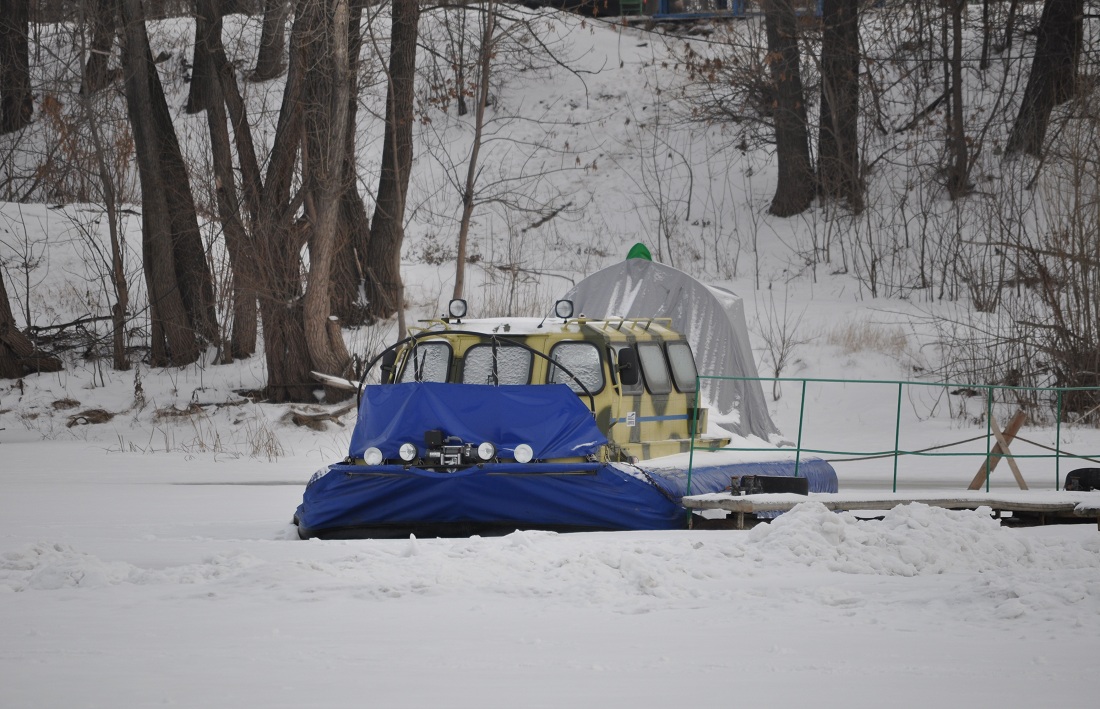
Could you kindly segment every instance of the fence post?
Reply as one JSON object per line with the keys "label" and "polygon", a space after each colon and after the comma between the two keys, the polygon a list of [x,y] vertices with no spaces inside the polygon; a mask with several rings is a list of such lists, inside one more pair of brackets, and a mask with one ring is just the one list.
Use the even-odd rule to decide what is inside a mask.
{"label": "fence post", "polygon": [[1055,491],[1060,490],[1060,444],[1061,438],[1060,434],[1061,426],[1063,399],[1063,390],[1058,388],[1056,419],[1056,443],[1055,454],[1056,452],[1055,465],[1056,474],[1055,483]]}
{"label": "fence post", "polygon": [[[692,475],[695,444],[698,423],[701,386],[700,377],[697,373],[695,380],[695,395],[693,411],[690,424],[689,466],[688,464],[686,487],[686,495],[691,496],[691,491]],[[688,510],[689,520],[692,511]]]}
{"label": "fence post", "polygon": [[796,448],[796,459],[794,477],[800,477],[799,472],[801,456],[801,448],[803,428],[806,385],[806,380],[802,378],[802,383],[800,407],[799,424]]}
{"label": "fence post", "polygon": [[897,493],[897,479],[899,448],[900,434],[902,391],[903,383],[898,381],[898,390],[897,405],[894,448],[893,463],[893,492]]}
{"label": "fence post", "polygon": [[988,494],[990,490],[990,481],[992,466],[992,461],[990,456],[992,449],[991,441],[992,431],[992,418],[993,390],[991,386],[987,386],[987,432],[986,439],[987,443],[986,460],[986,471],[985,490]]}

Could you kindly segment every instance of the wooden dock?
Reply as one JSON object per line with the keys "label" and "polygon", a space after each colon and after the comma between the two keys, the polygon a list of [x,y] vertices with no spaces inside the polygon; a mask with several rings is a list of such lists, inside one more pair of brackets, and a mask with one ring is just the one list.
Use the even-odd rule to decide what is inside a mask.
{"label": "wooden dock", "polygon": [[722,510],[732,513],[735,528],[745,529],[747,516],[762,512],[785,512],[797,505],[809,501],[817,502],[834,511],[885,511],[899,505],[916,503],[949,509],[976,509],[987,506],[997,518],[1008,512],[1015,521],[1031,524],[1042,524],[1077,522],[1095,519],[1100,531],[1100,492],[1013,491],[988,493],[980,492],[938,492],[923,493],[812,493],[808,496],[785,493],[777,494],[756,494],[737,496],[727,493],[715,493],[682,498],[682,505],[691,510]]}

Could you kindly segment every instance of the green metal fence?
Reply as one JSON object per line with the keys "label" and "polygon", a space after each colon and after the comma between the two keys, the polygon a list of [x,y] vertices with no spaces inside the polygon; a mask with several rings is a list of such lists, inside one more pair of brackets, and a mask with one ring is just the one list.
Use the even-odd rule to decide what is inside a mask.
{"label": "green metal fence", "polygon": [[[851,456],[845,460],[893,457],[893,492],[897,491],[899,458],[903,456],[944,457],[980,457],[986,459],[985,489],[989,492],[989,481],[995,459],[1005,458],[1020,459],[1055,459],[1055,490],[1059,489],[1062,457],[1100,463],[1100,453],[1070,453],[1062,449],[1062,421],[1064,417],[1064,397],[1069,392],[1094,392],[1100,397],[1100,387],[1025,387],[891,380],[870,380],[810,378],[736,377],[706,376],[699,375],[696,380],[696,392],[701,391],[701,382],[707,380],[725,380],[755,382],[783,382],[800,383],[799,421],[795,449],[795,476],[799,476],[799,467],[803,453],[824,456]],[[816,384],[891,385],[897,387],[897,402],[894,426],[894,447],[890,450],[856,451],[803,447],[803,438],[806,415],[806,384]],[[900,449],[903,391],[906,386],[966,389],[985,392],[986,434],[961,441],[917,450]],[[994,393],[1005,391],[1048,393],[1054,399],[1055,427],[1055,446],[1051,447],[1031,441],[1026,443],[1050,451],[1046,453],[1021,454],[995,451],[996,436],[993,430]],[[985,438],[985,452],[946,452],[941,449],[973,441]],[[690,451],[687,487],[689,495],[691,488],[691,475],[696,447],[694,443],[698,422],[696,413],[691,425],[693,443]],[[745,452],[774,452],[776,448],[751,448],[732,446],[720,450],[733,450]]]}

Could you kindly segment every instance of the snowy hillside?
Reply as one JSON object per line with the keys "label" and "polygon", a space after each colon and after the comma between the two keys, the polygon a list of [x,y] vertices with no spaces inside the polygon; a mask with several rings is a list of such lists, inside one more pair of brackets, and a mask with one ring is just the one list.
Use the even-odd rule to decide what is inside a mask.
{"label": "snowy hillside", "polygon": [[[900,392],[894,384],[809,384],[806,391],[804,446],[814,450],[875,451],[892,449],[900,412],[899,448],[912,451],[984,434],[985,404],[964,385],[994,383],[1009,364],[990,343],[1019,312],[1007,304],[991,313],[975,312],[974,267],[1012,276],[994,249],[979,249],[995,209],[1017,230],[1053,214],[1049,191],[1021,192],[1015,174],[1035,168],[1028,160],[1003,161],[997,156],[1014,108],[993,88],[1022,81],[1024,49],[1005,52],[985,73],[973,68],[967,101],[974,128],[989,142],[974,166],[984,185],[973,197],[952,203],[936,185],[938,118],[903,133],[867,132],[869,208],[858,218],[825,201],[799,217],[780,219],[766,213],[776,169],[758,126],[692,122],[686,55],[759,47],[758,19],[678,31],[587,19],[553,11],[512,10],[529,33],[517,33],[515,57],[494,75],[466,292],[474,315],[541,314],[578,279],[621,258],[637,240],[649,244],[657,258],[743,296],[759,372],[766,376],[948,382],[949,386],[912,386]],[[89,346],[82,332],[104,335],[111,306],[106,220],[101,206],[50,204],[0,204],[0,250],[16,318],[72,347],[73,365],[60,374],[5,383],[0,418],[7,437],[90,439],[120,450],[215,451],[247,456],[293,454],[312,434],[285,425],[288,408],[255,406],[244,399],[266,382],[262,356],[221,367],[206,363],[177,370],[114,372],[103,354],[110,340]],[[472,135],[469,115],[462,118],[425,78],[418,99],[419,122],[403,262],[411,320],[439,314],[451,293],[460,181]],[[193,177],[215,268],[225,261],[212,201],[205,117],[183,113],[192,23],[186,19],[149,23],[154,52],[170,58],[158,64]],[[368,206],[379,165],[383,89],[376,45],[366,42],[358,133],[360,180]],[[920,72],[893,77],[899,64],[869,64],[869,76],[883,79],[880,119],[901,126],[932,91],[919,52],[908,59]],[[134,362],[143,359],[147,324],[136,204],[123,214]],[[64,27],[45,25],[38,40],[62,61],[42,64],[40,85],[59,96],[75,91],[72,48]],[[866,14],[865,42],[877,52],[903,45],[914,18],[903,11]],[[955,483],[972,477],[977,457],[904,459],[898,477],[921,487],[931,467]],[[241,82],[259,136],[271,136],[282,84]],[[223,34],[235,66],[252,66],[260,18],[232,14]],[[763,384],[781,429],[793,441],[799,431],[801,383]],[[44,113],[20,140],[48,147],[79,114],[77,101]],[[350,351],[365,357],[393,337],[393,323],[345,331]],[[1042,446],[1057,447],[1051,401],[1042,401],[1024,435]],[[80,173],[49,165],[38,189],[94,192]],[[876,485],[892,475],[892,460],[847,463],[840,475]],[[1100,451],[1095,428],[1070,426],[1063,432],[1066,449],[1082,455]],[[1054,461],[1044,457],[1032,463],[1031,485],[1055,486]],[[347,431],[330,423],[314,447],[340,452]],[[368,39],[387,37],[387,15],[381,12],[364,26]],[[89,426],[73,415],[92,408],[105,409],[112,421]],[[426,13],[421,33],[426,43],[441,32],[439,18]],[[125,115],[119,95],[102,104],[103,117]],[[1016,404],[1009,394],[994,408],[1000,421],[1013,414]],[[970,457],[985,453],[984,438],[956,449]],[[423,50],[420,64],[430,79],[436,60]],[[534,32],[542,50],[520,53]],[[1027,447],[1022,454],[1050,455],[1045,448]],[[35,151],[21,150],[22,160],[33,166]],[[968,34],[968,52],[976,51],[978,35]],[[1005,288],[1003,299],[1019,298],[1019,289]],[[132,167],[128,193],[136,200]]]}

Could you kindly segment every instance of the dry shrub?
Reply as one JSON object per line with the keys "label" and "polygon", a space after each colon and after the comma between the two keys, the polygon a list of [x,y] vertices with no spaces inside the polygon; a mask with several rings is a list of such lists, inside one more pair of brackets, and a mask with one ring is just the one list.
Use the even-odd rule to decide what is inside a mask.
{"label": "dry shrub", "polygon": [[106,410],[97,408],[95,409],[89,409],[70,416],[66,425],[70,428],[79,425],[99,424],[109,422],[114,418],[115,414]]}
{"label": "dry shrub", "polygon": [[905,352],[908,344],[908,339],[904,330],[899,327],[886,326],[866,321],[859,321],[845,324],[829,332],[826,337],[827,343],[837,347],[847,354],[864,351],[881,353],[896,358]]}
{"label": "dry shrub", "polygon": [[277,433],[270,425],[266,418],[259,418],[248,423],[246,428],[246,432],[249,448],[249,455],[254,458],[264,457],[271,462],[286,454],[285,450],[282,446]]}
{"label": "dry shrub", "polygon": [[180,409],[173,406],[160,408],[155,411],[154,420],[159,423],[164,421],[191,418],[197,415],[202,416],[206,414],[201,406],[196,403],[192,402],[186,408]]}

